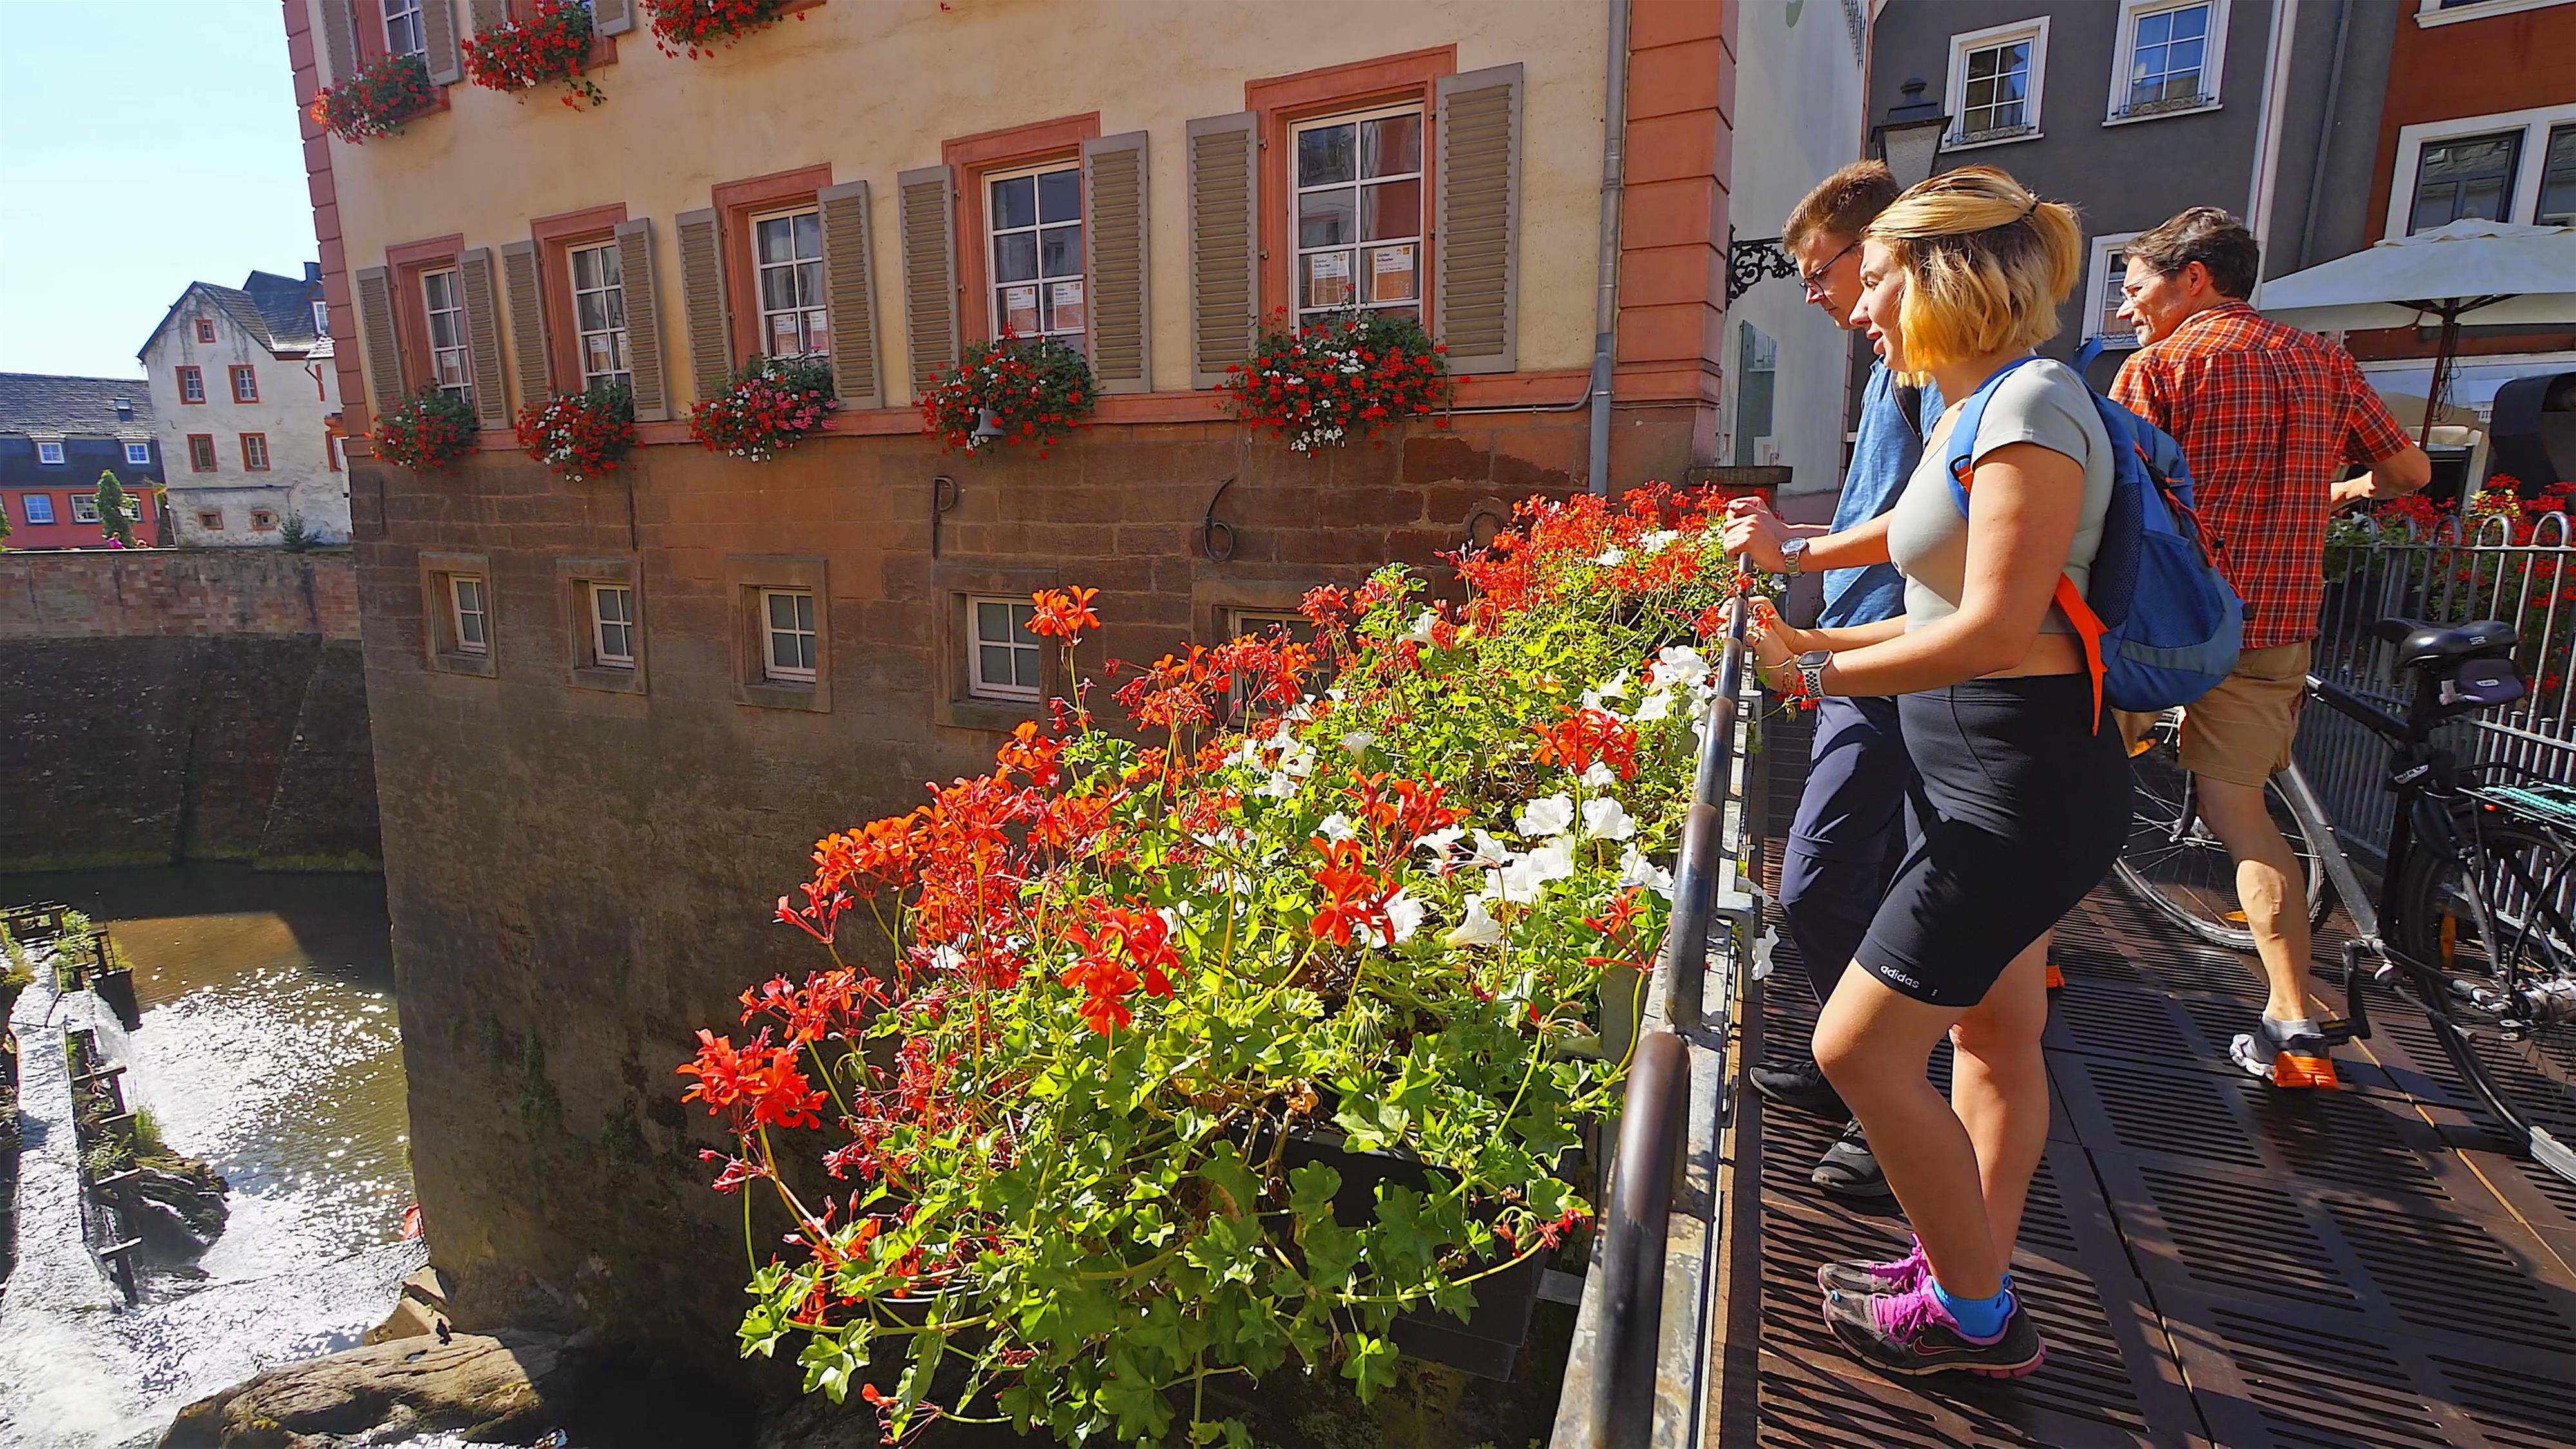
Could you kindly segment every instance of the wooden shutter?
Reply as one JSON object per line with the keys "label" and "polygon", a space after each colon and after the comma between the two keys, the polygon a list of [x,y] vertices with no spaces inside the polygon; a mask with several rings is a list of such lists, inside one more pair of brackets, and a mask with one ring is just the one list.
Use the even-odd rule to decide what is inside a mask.
{"label": "wooden shutter", "polygon": [[959,356],[953,177],[945,165],[904,171],[898,175],[910,386],[916,400],[934,387],[941,372],[955,364]]}
{"label": "wooden shutter", "polygon": [[354,21],[350,0],[312,0],[320,25],[329,85],[345,84],[357,73]]}
{"label": "wooden shutter", "polygon": [[462,68],[453,0],[422,0],[420,14],[422,22],[429,78],[434,84],[451,85],[462,80]]}
{"label": "wooden shutter", "polygon": [[474,34],[484,34],[500,25],[508,18],[507,0],[470,0],[470,13]]}
{"label": "wooden shutter", "polygon": [[405,395],[394,319],[390,275],[385,267],[359,269],[355,278],[355,295],[369,389],[369,399],[376,414],[380,419]]}
{"label": "wooden shutter", "polygon": [[630,382],[635,417],[639,421],[668,421],[670,411],[650,221],[645,217],[620,223],[613,229],[621,265],[624,310],[627,327]]}
{"label": "wooden shutter", "polygon": [[1224,383],[1228,367],[1249,359],[1259,323],[1258,248],[1257,117],[1248,112],[1188,121],[1186,128],[1190,250],[1192,386],[1204,388]]}
{"label": "wooden shutter", "polygon": [[722,390],[733,368],[727,319],[721,248],[721,217],[714,209],[701,209],[676,216],[690,364],[695,395],[700,400],[712,398]]}
{"label": "wooden shutter", "polygon": [[612,36],[631,31],[634,27],[632,0],[591,0],[593,23],[597,35]]}
{"label": "wooden shutter", "polygon": [[868,183],[856,181],[824,188],[818,193],[832,362],[836,394],[845,405],[856,408],[878,408],[885,405],[879,366],[873,298],[873,276]]}
{"label": "wooden shutter", "polygon": [[1523,83],[1521,65],[1516,64],[1439,78],[1436,87],[1439,203],[1434,262],[1434,334],[1446,347],[1450,370],[1462,374],[1509,372],[1517,365],[1516,297]]}
{"label": "wooden shutter", "polygon": [[534,240],[506,243],[500,250],[505,298],[510,321],[511,342],[520,401],[523,405],[549,397],[551,355],[543,309],[540,279],[541,254]]}
{"label": "wooden shutter", "polygon": [[1147,248],[1148,134],[1142,131],[1085,140],[1083,147],[1085,194],[1088,206],[1087,297],[1090,362],[1101,391],[1110,395],[1151,391]]}
{"label": "wooden shutter", "polygon": [[477,248],[459,254],[459,278],[464,307],[474,404],[479,424],[486,430],[506,429],[512,425],[501,352],[499,313],[493,269],[493,254],[489,248]]}

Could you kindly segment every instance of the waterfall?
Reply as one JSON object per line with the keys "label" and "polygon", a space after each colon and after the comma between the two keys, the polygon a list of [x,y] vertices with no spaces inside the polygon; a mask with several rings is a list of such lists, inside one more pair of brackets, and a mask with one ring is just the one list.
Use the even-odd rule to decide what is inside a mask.
{"label": "waterfall", "polygon": [[117,1441],[124,1393],[116,1357],[107,1351],[109,1323],[122,1309],[121,1296],[92,1257],[84,1236],[78,1157],[61,1003],[48,960],[38,960],[33,984],[19,997],[12,1020],[20,1047],[19,1101],[24,1142],[18,1193],[18,1260],[0,1303],[0,1443],[70,1449]]}

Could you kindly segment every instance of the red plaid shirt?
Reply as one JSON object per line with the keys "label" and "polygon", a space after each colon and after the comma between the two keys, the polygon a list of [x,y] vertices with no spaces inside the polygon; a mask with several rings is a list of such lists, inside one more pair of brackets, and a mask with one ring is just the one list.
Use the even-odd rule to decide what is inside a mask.
{"label": "red plaid shirt", "polygon": [[2313,638],[2321,603],[2324,536],[2330,510],[2330,487],[2347,463],[2372,466],[2400,452],[2409,442],[2347,352],[2309,333],[2264,319],[2243,302],[2229,302],[2188,317],[2170,336],[2140,349],[2122,366],[2111,397],[2173,437],[2192,473],[2198,516],[2210,538],[2219,567],[2245,601],[2244,648],[2252,651]]}

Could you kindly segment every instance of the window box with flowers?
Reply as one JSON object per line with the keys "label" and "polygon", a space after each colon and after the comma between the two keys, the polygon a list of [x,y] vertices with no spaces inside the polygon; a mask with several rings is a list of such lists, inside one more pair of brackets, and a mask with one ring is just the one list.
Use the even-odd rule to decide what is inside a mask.
{"label": "window box with flowers", "polygon": [[480,86],[506,92],[524,91],[549,82],[561,82],[566,89],[561,103],[572,109],[594,108],[604,102],[604,94],[585,74],[593,40],[593,23],[589,8],[578,0],[542,0],[528,20],[505,19],[463,42],[463,57],[468,74]]}
{"label": "window box with flowers", "polygon": [[425,59],[415,52],[389,56],[363,68],[346,82],[319,90],[309,109],[310,118],[341,140],[353,146],[378,137],[399,134],[405,123],[438,105],[439,91],[430,79]]}
{"label": "window box with flowers", "polygon": [[760,356],[734,374],[721,394],[693,405],[690,416],[691,436],[708,449],[757,462],[767,461],[822,429],[830,413],[837,407],[830,364],[818,359],[791,359]]}
{"label": "window box with flowers", "polygon": [[479,427],[472,405],[462,396],[433,386],[397,403],[384,414],[370,434],[377,456],[397,465],[423,471],[446,471],[474,447]]}
{"label": "window box with flowers", "polygon": [[517,416],[515,428],[518,441],[532,459],[547,465],[568,482],[580,483],[614,470],[637,441],[631,392],[621,385],[601,384],[581,393],[558,394],[529,403]]}
{"label": "window box with flowers", "polygon": [[969,345],[961,362],[936,384],[919,402],[925,431],[939,435],[949,449],[978,453],[991,446],[1034,446],[1040,458],[1096,410],[1097,387],[1083,354],[1053,337],[1022,338],[1007,329],[999,340]]}
{"label": "window box with flowers", "polygon": [[705,57],[775,23],[788,12],[792,0],[643,0],[657,47],[664,53],[695,59]]}
{"label": "window box with flowers", "polygon": [[[1116,695],[1131,724],[1096,721],[1079,687],[1003,744],[990,774],[935,787],[922,808],[826,837],[776,915],[835,954],[825,967],[743,993],[745,1041],[702,1030],[685,1095],[725,1120],[730,1150],[708,1152],[716,1192],[740,1194],[753,1264],[739,1350],[797,1355],[806,1389],[870,1404],[890,1444],[943,1417],[1076,1443],[1240,1443],[1285,1436],[1230,1419],[1272,1372],[1349,1381],[1365,1401],[1396,1383],[1408,1312],[1452,1325],[1500,1305],[1525,1326],[1528,1285],[1588,1214],[1595,1180],[1574,1148],[1621,1090],[1619,1003],[1665,937],[1696,748],[1721,686],[1695,635],[1730,591],[1719,497],[1650,487],[1613,506],[1590,496],[1526,507],[1521,527],[1461,563],[1467,602],[1435,605],[1407,569],[1306,596],[1312,640],[1248,636],[1136,670]],[[1064,679],[1099,622],[1089,589],[1038,593],[1029,630],[1059,649]],[[1230,694],[1246,700],[1231,726],[1215,722]]]}
{"label": "window box with flowers", "polygon": [[1392,424],[1437,413],[1449,399],[1450,383],[1445,347],[1434,342],[1416,320],[1381,312],[1335,314],[1290,332],[1284,313],[1274,314],[1249,363],[1233,365],[1221,389],[1236,417],[1254,429],[1267,429],[1299,453],[1375,438]]}

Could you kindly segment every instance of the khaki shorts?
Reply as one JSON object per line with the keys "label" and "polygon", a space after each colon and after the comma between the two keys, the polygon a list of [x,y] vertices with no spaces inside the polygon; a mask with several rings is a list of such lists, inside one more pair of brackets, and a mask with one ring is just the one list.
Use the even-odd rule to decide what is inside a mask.
{"label": "khaki shorts", "polygon": [[2304,702],[2304,680],[2311,662],[2311,643],[2305,641],[2244,652],[2229,677],[2185,709],[2179,746],[2181,764],[2193,774],[2257,789],[2290,763],[2298,713]]}

